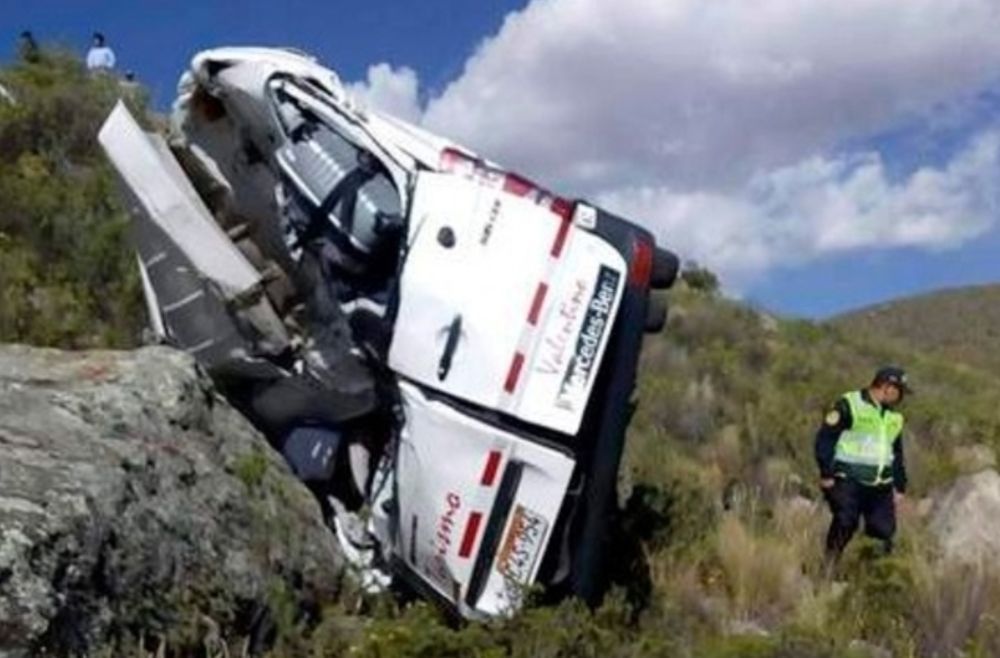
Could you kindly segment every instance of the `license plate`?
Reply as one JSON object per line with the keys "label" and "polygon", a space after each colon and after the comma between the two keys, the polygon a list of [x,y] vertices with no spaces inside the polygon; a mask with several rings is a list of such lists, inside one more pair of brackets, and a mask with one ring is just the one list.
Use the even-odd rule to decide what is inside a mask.
{"label": "license plate", "polygon": [[543,546],[548,526],[547,520],[539,514],[521,505],[517,505],[513,513],[509,529],[498,554],[496,570],[508,580],[521,585],[528,584],[536,562]]}

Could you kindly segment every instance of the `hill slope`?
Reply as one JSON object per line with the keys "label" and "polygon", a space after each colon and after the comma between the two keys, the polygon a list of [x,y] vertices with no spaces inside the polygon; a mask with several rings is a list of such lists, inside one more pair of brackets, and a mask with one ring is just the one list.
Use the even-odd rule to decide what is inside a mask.
{"label": "hill slope", "polygon": [[779,460],[787,463],[782,467],[811,490],[815,472],[811,450],[811,438],[827,406],[843,392],[866,385],[876,368],[885,363],[905,363],[920,394],[906,400],[902,409],[908,418],[908,462],[918,493],[946,481],[959,467],[950,456],[958,447],[979,444],[1000,448],[1000,380],[992,370],[955,362],[949,358],[912,349],[902,342],[879,339],[878,335],[847,327],[773,318],[726,299],[681,288],[670,293],[674,311],[665,335],[648,340],[644,357],[640,407],[634,423],[633,446],[643,457],[635,462],[639,474],[654,468],[650,455],[669,449],[671,465],[690,458],[719,471],[713,486],[720,488],[730,481],[754,483],[760,468]]}
{"label": "hill slope", "polygon": [[0,82],[17,101],[0,103],[0,326],[0,340],[72,348],[106,346],[125,347],[137,345],[142,321],[139,277],[130,251],[124,248],[129,222],[117,195],[114,175],[95,143],[97,130],[120,95],[135,106],[137,116],[145,116],[140,95],[126,93],[112,76],[89,76],[80,61],[70,54],[48,51],[0,70]]}
{"label": "hill slope", "polygon": [[869,307],[834,318],[830,323],[847,331],[860,332],[873,336],[895,337],[917,350],[960,361],[972,366],[1000,372],[1000,283],[944,290]]}

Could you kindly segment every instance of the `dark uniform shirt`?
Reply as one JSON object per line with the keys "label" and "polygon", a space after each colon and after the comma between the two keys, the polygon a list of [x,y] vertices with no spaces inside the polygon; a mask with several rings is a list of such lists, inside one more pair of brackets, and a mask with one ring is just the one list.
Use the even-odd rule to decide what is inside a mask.
{"label": "dark uniform shirt", "polygon": [[[837,477],[838,473],[835,463],[835,455],[836,445],[841,433],[851,427],[853,421],[849,403],[841,397],[827,414],[817,433],[815,443],[815,455],[821,477],[825,479]],[[892,465],[893,487],[901,493],[905,493],[907,482],[901,432],[893,441],[893,449],[894,457]],[[866,389],[862,389],[861,395],[865,402],[876,405]],[[887,410],[882,406],[882,414]]]}

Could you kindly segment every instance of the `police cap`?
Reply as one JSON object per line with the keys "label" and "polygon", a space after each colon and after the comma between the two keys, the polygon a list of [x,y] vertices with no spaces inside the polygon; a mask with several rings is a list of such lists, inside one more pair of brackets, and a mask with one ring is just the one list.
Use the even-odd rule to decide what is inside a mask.
{"label": "police cap", "polygon": [[873,379],[873,385],[878,385],[886,383],[895,385],[905,393],[912,393],[913,391],[909,384],[906,372],[902,368],[895,366],[884,366],[877,371]]}

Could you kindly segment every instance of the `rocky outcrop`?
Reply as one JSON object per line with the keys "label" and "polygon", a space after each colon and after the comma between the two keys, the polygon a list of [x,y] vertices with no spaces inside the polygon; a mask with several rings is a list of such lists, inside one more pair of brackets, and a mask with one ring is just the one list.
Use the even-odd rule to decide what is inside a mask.
{"label": "rocky outcrop", "polygon": [[337,593],[342,565],[331,534],[324,528],[317,504],[246,420],[222,401],[188,356],[160,346],[131,352],[67,352],[13,346],[0,348],[0,657],[43,652],[81,654],[141,633],[148,638],[207,622],[223,633],[244,633],[253,612],[277,598],[309,605],[327,600]]}
{"label": "rocky outcrop", "polygon": [[1000,553],[1000,525],[996,522],[1000,517],[1000,474],[990,468],[975,474],[960,477],[951,486],[936,497],[930,514],[929,529],[937,537],[944,559],[961,563],[977,563],[994,562]]}

